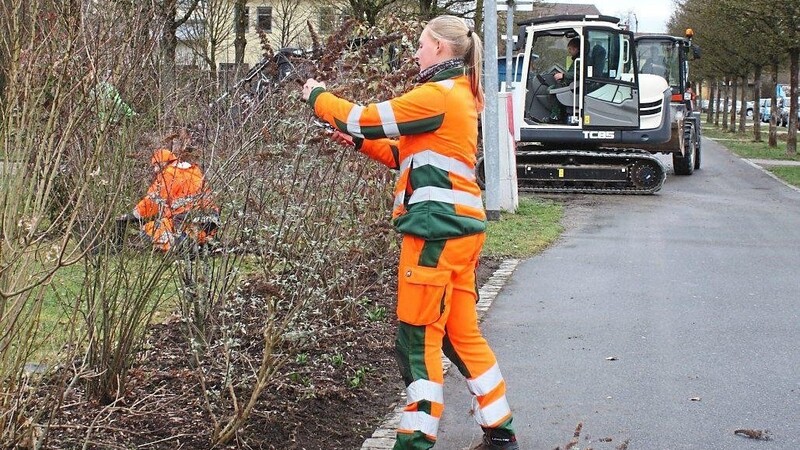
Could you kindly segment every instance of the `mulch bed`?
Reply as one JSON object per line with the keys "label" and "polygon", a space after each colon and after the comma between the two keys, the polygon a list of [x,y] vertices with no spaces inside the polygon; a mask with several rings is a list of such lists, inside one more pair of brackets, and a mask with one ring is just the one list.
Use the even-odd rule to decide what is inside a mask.
{"label": "mulch bed", "polygon": [[[396,405],[403,387],[394,358],[394,286],[387,283],[376,298],[389,312],[384,319],[375,321],[361,320],[342,329],[330,330],[314,337],[313,343],[303,348],[304,358],[288,358],[271,384],[263,392],[253,414],[231,443],[221,448],[296,449],[321,450],[358,449]],[[46,448],[59,449],[81,448],[86,441],[89,449],[209,449],[213,424],[202,398],[198,378],[188,362],[187,343],[176,323],[154,325],[148,343],[138,362],[131,370],[124,397],[111,406],[89,402],[79,387],[70,392],[50,433]],[[486,281],[500,265],[500,259],[482,258],[478,273],[479,285]],[[343,357],[335,363],[330,362],[332,353]]]}

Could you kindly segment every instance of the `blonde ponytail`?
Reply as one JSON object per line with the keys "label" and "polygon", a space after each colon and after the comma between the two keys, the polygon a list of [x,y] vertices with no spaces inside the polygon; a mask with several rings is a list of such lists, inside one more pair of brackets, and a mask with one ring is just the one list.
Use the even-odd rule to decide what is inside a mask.
{"label": "blonde ponytail", "polygon": [[470,83],[478,111],[482,111],[484,103],[484,96],[482,84],[482,42],[477,33],[471,30],[461,18],[448,15],[442,15],[431,20],[426,27],[435,39],[446,41],[451,44],[453,55],[462,59],[469,72]]}

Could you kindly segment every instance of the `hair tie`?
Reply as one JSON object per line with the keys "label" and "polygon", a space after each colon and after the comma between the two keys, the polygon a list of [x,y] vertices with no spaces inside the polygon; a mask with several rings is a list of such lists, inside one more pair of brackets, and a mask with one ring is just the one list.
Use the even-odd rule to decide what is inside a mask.
{"label": "hair tie", "polygon": [[470,29],[468,29],[467,36],[469,38],[471,38],[472,34],[472,30]]}

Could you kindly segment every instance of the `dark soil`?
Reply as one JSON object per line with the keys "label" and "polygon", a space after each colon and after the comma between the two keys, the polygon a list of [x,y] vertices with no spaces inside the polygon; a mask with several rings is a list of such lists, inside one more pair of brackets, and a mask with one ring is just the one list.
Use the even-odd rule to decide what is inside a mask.
{"label": "dark soil", "polygon": [[[264,390],[247,424],[227,446],[215,448],[269,449],[346,450],[358,449],[396,405],[403,387],[393,355],[394,329],[394,280],[381,287],[380,295],[375,295],[389,313],[380,321],[361,320],[314,336],[313,342],[303,347],[303,358],[290,354],[271,384]],[[147,346],[131,371],[124,397],[111,405],[92,404],[78,387],[70,392],[53,423],[45,448],[56,449],[86,448],[95,449],[209,449],[214,422],[205,405],[198,377],[188,360],[186,340],[176,322],[153,326]],[[501,264],[500,259],[482,258],[478,271],[478,282],[481,286]],[[226,411],[216,411],[216,417],[223,417]],[[342,355],[341,359],[331,360],[333,354]],[[252,348],[256,356],[262,348]],[[246,395],[240,395],[240,401],[246,401]],[[206,383],[207,391],[215,387]]]}

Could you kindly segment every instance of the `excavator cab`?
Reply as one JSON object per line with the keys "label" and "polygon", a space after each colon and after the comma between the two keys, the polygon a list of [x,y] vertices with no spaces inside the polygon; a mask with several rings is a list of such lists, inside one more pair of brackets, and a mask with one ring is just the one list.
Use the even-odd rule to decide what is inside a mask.
{"label": "excavator cab", "polygon": [[[531,125],[544,124],[578,126],[615,126],[631,128],[639,128],[638,93],[632,62],[630,38],[624,31],[604,28],[592,29],[589,25],[583,29],[571,27],[547,29],[536,33],[531,52],[540,55],[528,73],[525,114],[525,122]],[[574,58],[568,54],[568,42],[577,43],[578,49]]]}
{"label": "excavator cab", "polygon": [[[514,90],[515,118],[515,122],[520,124],[520,141],[555,141],[581,144],[587,141],[636,142],[664,139],[665,135],[658,106],[663,103],[661,77],[646,77],[641,81],[637,71],[636,53],[632,33],[618,25],[619,19],[607,16],[553,16],[532,19],[519,23],[521,29],[520,36],[527,38],[523,71],[527,74],[525,85]],[[655,93],[644,99],[640,85],[644,82],[657,87],[646,92]],[[573,59],[568,50],[568,44],[577,42],[579,47]]]}
{"label": "excavator cab", "polygon": [[[523,55],[523,80],[513,83],[511,89],[518,186],[520,190],[544,192],[570,192],[648,194],[660,190],[666,176],[663,164],[647,150],[634,147],[669,141],[670,136],[669,103],[671,92],[666,80],[661,76],[639,73],[633,34],[619,24],[619,18],[600,15],[562,15],[536,18],[519,23],[518,42]],[[479,182],[481,178],[482,161],[479,168]]]}

